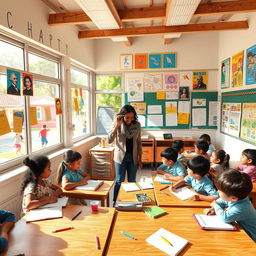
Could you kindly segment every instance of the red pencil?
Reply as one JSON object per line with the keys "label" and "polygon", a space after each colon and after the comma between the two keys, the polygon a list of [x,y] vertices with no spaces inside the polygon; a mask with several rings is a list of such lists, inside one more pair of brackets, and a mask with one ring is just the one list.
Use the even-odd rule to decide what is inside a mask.
{"label": "red pencil", "polygon": [[51,232],[53,233],[60,232],[73,229],[75,227],[69,227],[61,229],[59,229]]}
{"label": "red pencil", "polygon": [[96,236],[96,248],[100,250],[100,243],[99,238],[100,237]]}
{"label": "red pencil", "polygon": [[161,188],[160,191],[161,191],[168,188],[170,186],[168,185],[166,186]]}

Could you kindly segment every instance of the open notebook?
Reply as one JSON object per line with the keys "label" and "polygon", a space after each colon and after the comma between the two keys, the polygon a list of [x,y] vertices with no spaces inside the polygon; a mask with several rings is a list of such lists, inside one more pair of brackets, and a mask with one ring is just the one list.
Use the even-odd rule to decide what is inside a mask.
{"label": "open notebook", "polygon": [[62,198],[58,198],[58,201],[55,203],[51,203],[44,205],[38,208],[40,209],[45,208],[60,207],[64,207],[66,206],[68,201],[68,197],[64,197]]}
{"label": "open notebook", "polygon": [[187,240],[168,231],[162,228],[161,228],[146,239],[147,242],[153,246],[164,252],[169,255],[174,256],[179,254],[184,247],[188,244],[188,240]]}
{"label": "open notebook", "polygon": [[60,218],[63,216],[62,213],[62,207],[52,207],[50,208],[36,209],[29,211],[28,215],[26,218],[26,222],[29,222],[43,220],[49,219]]}
{"label": "open notebook", "polygon": [[195,217],[202,229],[211,230],[237,230],[237,228],[231,224],[225,223],[221,220],[219,216],[215,215],[214,215],[195,214],[194,215]]}
{"label": "open notebook", "polygon": [[174,191],[170,192],[182,200],[186,200],[194,196],[196,193],[191,190],[190,189],[186,187],[181,187],[183,188],[179,188]]}
{"label": "open notebook", "polygon": [[123,189],[127,192],[135,191],[139,191],[141,189],[135,184],[137,183],[128,183],[126,184],[122,184]]}
{"label": "open notebook", "polygon": [[168,181],[163,178],[165,176],[163,175],[157,174],[155,177],[154,181],[163,182],[165,182]]}
{"label": "open notebook", "polygon": [[145,182],[141,181],[139,182],[138,183],[138,184],[143,190],[148,189],[153,189],[154,187],[151,182]]}
{"label": "open notebook", "polygon": [[104,181],[98,180],[88,180],[88,184],[80,186],[75,187],[74,189],[76,190],[80,190],[95,191],[101,186],[104,184]]}

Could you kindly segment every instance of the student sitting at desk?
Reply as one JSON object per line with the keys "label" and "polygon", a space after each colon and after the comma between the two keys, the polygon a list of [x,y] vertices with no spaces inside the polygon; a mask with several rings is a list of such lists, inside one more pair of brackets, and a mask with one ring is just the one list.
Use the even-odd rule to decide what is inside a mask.
{"label": "student sitting at desk", "polygon": [[60,164],[57,175],[57,184],[61,186],[66,190],[71,190],[78,186],[85,185],[87,184],[87,182],[90,178],[90,177],[84,170],[80,169],[80,166],[82,157],[80,153],[76,151],[70,150],[68,150],[64,155],[64,161]]}
{"label": "student sitting at desk", "polygon": [[161,152],[161,155],[163,164],[158,167],[157,172],[159,174],[164,174],[164,179],[171,180],[175,180],[177,181],[184,178],[186,174],[186,172],[184,167],[178,160],[177,162],[178,153],[175,149],[171,148],[168,148]]}
{"label": "student sitting at desk", "polygon": [[184,142],[181,140],[176,140],[172,143],[171,147],[177,151],[178,152],[178,156],[177,160],[181,162],[185,162],[184,161],[186,162],[186,159],[184,155],[183,154],[184,150],[185,152],[184,147]]}
{"label": "student sitting at desk", "polygon": [[212,152],[214,152],[216,150],[215,147],[211,142],[211,137],[207,134],[203,134],[199,137],[199,141],[200,140],[206,141],[209,145],[209,147],[206,153],[210,156],[211,156]]}
{"label": "student sitting at desk", "polygon": [[[62,193],[61,189],[57,186],[46,180],[50,176],[51,172],[50,166],[51,166],[50,160],[45,156],[35,156],[31,158],[28,157],[23,160],[23,163],[30,168],[25,175],[21,187],[21,192],[23,192],[23,199],[22,208],[24,213],[32,209],[37,208],[45,204],[57,202],[57,197]],[[51,190],[56,190],[51,196]]]}
{"label": "student sitting at desk", "polygon": [[204,157],[208,160],[210,161],[210,157],[207,153],[209,146],[209,145],[206,141],[200,140],[196,141],[196,142],[194,146],[195,146],[195,152],[196,154]]}
{"label": "student sitting at desk", "polygon": [[212,202],[212,201],[217,199],[219,196],[212,182],[206,175],[208,172],[210,168],[210,163],[207,159],[202,156],[196,156],[188,161],[188,175],[182,180],[181,180],[171,187],[170,186],[170,190],[174,191],[176,189],[186,184],[192,187],[199,195],[195,195],[193,199],[196,200],[200,200]]}
{"label": "student sitting at desk", "polygon": [[227,153],[223,150],[218,150],[213,152],[210,159],[211,163],[211,174],[215,177],[223,172],[229,168],[229,161],[230,157],[229,154],[225,154]]}
{"label": "student sitting at desk", "polygon": [[224,172],[217,177],[216,182],[216,186],[218,190],[220,197],[219,199],[211,203],[212,208],[204,210],[207,215],[213,215],[215,214],[221,217],[222,220],[226,223],[232,222],[236,221],[247,233],[256,243],[256,211],[253,206],[248,196],[252,189],[252,183],[250,178],[248,174],[234,170],[230,170]]}
{"label": "student sitting at desk", "polygon": [[8,234],[10,230],[11,230],[14,225],[15,219],[15,214],[12,213],[8,211],[2,210],[0,210],[0,224],[1,228],[0,237],[0,252],[1,252],[5,249],[8,244]]}

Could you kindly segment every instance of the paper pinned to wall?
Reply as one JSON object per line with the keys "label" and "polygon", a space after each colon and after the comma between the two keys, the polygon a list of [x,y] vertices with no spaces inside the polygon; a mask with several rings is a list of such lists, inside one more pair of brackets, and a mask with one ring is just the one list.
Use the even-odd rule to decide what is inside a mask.
{"label": "paper pinned to wall", "polygon": [[162,105],[148,105],[148,114],[161,114],[162,112]]}
{"label": "paper pinned to wall", "polygon": [[177,102],[175,101],[169,101],[171,102],[166,102],[166,114],[177,114]]}
{"label": "paper pinned to wall", "polygon": [[30,123],[32,127],[32,125],[36,125],[38,124],[37,117],[37,108],[35,107],[30,107],[29,109],[30,119]]}
{"label": "paper pinned to wall", "polygon": [[147,92],[154,92],[162,90],[162,74],[160,73],[145,73],[144,78],[144,91]]}
{"label": "paper pinned to wall", "polygon": [[198,106],[199,107],[206,106],[206,99],[193,99],[192,106],[194,107]]}
{"label": "paper pinned to wall", "polygon": [[189,124],[189,113],[178,113],[178,124]]}
{"label": "paper pinned to wall", "polygon": [[206,108],[193,108],[192,111],[192,126],[206,126]]}
{"label": "paper pinned to wall", "polygon": [[126,82],[126,90],[128,94],[128,101],[143,101],[144,99],[143,81],[143,78],[128,78]]}
{"label": "paper pinned to wall", "polygon": [[8,119],[5,111],[0,111],[0,124],[1,122],[0,129],[0,136],[11,132],[11,131]]}
{"label": "paper pinned to wall", "polygon": [[177,92],[171,92],[167,91],[166,93],[166,97],[167,101],[169,99],[178,99],[178,94],[180,94],[176,91]]}
{"label": "paper pinned to wall", "polygon": [[210,126],[217,126],[218,119],[217,116],[218,102],[216,101],[210,101],[209,104],[209,109],[208,124]]}
{"label": "paper pinned to wall", "polygon": [[172,113],[170,114],[166,114],[166,126],[176,126],[178,125],[177,118],[177,113]]}
{"label": "paper pinned to wall", "polygon": [[159,127],[163,126],[163,115],[148,115],[147,118],[147,125],[148,127],[152,126],[155,127]]}
{"label": "paper pinned to wall", "polygon": [[179,101],[178,104],[178,112],[181,113],[190,113],[190,101]]}
{"label": "paper pinned to wall", "polygon": [[24,116],[23,115],[23,111],[18,111],[14,110],[13,113],[13,132],[18,133],[22,133],[23,120]]}
{"label": "paper pinned to wall", "polygon": [[132,106],[134,107],[137,114],[146,114],[146,103],[142,103],[132,102],[131,105]]}
{"label": "paper pinned to wall", "polygon": [[158,92],[156,93],[157,95],[157,99],[159,100],[167,98],[166,97],[166,96],[165,92]]}
{"label": "paper pinned to wall", "polygon": [[140,122],[141,126],[141,127],[145,127],[146,125],[146,119],[144,115],[138,115],[138,121]]}

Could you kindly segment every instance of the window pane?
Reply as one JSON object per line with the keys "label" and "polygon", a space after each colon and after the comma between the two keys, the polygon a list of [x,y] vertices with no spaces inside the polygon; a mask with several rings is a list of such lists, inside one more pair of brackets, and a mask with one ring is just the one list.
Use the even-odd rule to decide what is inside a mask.
{"label": "window pane", "polygon": [[115,114],[119,113],[120,110],[122,105],[122,94],[110,94],[106,93],[104,94],[96,94],[96,107],[101,106],[110,106],[114,107],[114,112]]}
{"label": "window pane", "polygon": [[88,124],[89,126],[88,119],[88,93],[86,90],[82,90],[79,88],[73,88],[71,89],[72,97],[72,114],[73,134],[73,138],[77,137],[82,135],[89,134],[89,129]]}
{"label": "window pane", "polygon": [[30,107],[36,107],[37,124],[33,125],[31,129],[32,135],[31,134],[32,140],[32,152],[39,150],[43,147],[48,147],[60,143],[61,139],[60,132],[60,115],[56,115],[55,106],[55,98],[59,96],[59,85],[45,82],[38,81],[34,81],[34,96],[30,98]]}
{"label": "window pane", "polygon": [[51,77],[55,78],[59,78],[59,64],[55,62],[38,56],[33,54],[29,53],[29,71],[35,73]]}
{"label": "window pane", "polygon": [[24,70],[24,53],[22,48],[21,48],[5,42],[4,41],[0,41],[0,65],[7,66],[7,67],[16,68],[22,70]]}
{"label": "window pane", "polygon": [[96,89],[99,90],[120,90],[121,88],[121,76],[96,76]]}
{"label": "window pane", "polygon": [[77,70],[75,69],[71,69],[71,82],[75,84],[85,86],[89,86],[88,80],[89,78],[88,74]]}
{"label": "window pane", "polygon": [[[0,136],[0,164],[12,160],[21,156],[27,153],[26,148],[26,134],[24,128],[24,97],[19,96],[7,95],[6,92],[6,75],[0,75],[0,111],[4,111],[7,117],[9,125],[11,129],[11,132]],[[6,123],[3,123],[3,120],[1,116],[1,122],[2,128],[5,127]]]}

